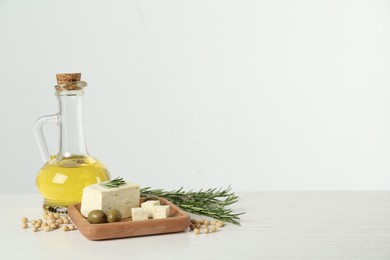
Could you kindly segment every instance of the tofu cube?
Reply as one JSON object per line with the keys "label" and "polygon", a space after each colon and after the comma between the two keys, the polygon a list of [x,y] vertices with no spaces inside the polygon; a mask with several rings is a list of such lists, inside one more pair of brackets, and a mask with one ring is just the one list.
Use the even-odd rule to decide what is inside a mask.
{"label": "tofu cube", "polygon": [[168,205],[161,205],[159,206],[154,206],[153,209],[153,219],[163,219],[169,217],[170,211],[170,206]]}
{"label": "tofu cube", "polygon": [[133,221],[148,220],[148,210],[144,208],[138,207],[137,208],[133,208],[131,209],[132,213],[132,219]]}
{"label": "tofu cube", "polygon": [[97,209],[102,210],[105,212],[111,209],[118,209],[122,214],[122,218],[127,218],[131,216],[131,208],[139,207],[140,193],[140,189],[139,185],[131,183],[127,183],[116,188],[108,188],[104,187],[99,184],[90,185],[84,188],[83,191],[81,206],[81,214],[85,217],[87,217],[90,211]]}
{"label": "tofu cube", "polygon": [[141,203],[141,207],[147,210],[148,212],[148,217],[151,218],[153,217],[153,208],[154,206],[158,206],[160,205],[160,201],[158,200],[148,200],[148,201]]}

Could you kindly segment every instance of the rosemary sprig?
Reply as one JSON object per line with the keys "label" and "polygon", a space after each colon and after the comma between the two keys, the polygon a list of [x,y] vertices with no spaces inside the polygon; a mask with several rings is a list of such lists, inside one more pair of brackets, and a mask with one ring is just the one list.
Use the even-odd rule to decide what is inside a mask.
{"label": "rosemary sprig", "polygon": [[177,190],[169,191],[165,191],[161,189],[152,189],[149,187],[141,188],[141,196],[145,197],[154,196],[166,198],[179,207],[188,212],[200,215],[208,216],[212,218],[239,225],[239,216],[246,212],[236,213],[226,207],[237,202],[239,197],[232,192],[230,185],[227,189],[222,190],[222,188],[217,190],[216,188],[212,189],[195,191],[185,191],[181,188]]}
{"label": "rosemary sprig", "polygon": [[118,177],[110,181],[100,183],[101,186],[108,188],[116,188],[124,184],[126,184],[126,183],[123,179],[123,178]]}

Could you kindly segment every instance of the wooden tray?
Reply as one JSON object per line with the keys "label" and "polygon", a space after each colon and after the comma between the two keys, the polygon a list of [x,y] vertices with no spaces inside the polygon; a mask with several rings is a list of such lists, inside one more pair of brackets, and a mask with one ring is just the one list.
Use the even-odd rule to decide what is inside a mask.
{"label": "wooden tray", "polygon": [[[120,222],[99,224],[90,224],[88,220],[81,215],[80,210],[81,204],[72,205],[68,207],[68,215],[79,230],[85,237],[91,240],[98,240],[122,238],[170,233],[178,232],[186,230],[188,228],[190,221],[189,215],[172,203],[164,198],[160,198],[160,205],[170,205],[170,214],[169,218],[163,219],[152,219],[140,221],[133,221],[129,218],[124,219]],[[141,198],[140,203],[144,200]]]}

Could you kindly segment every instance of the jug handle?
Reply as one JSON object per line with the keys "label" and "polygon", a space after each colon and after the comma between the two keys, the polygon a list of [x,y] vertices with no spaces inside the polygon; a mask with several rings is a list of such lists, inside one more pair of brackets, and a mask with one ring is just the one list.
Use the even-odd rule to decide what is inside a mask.
{"label": "jug handle", "polygon": [[54,114],[54,115],[43,116],[37,119],[37,120],[34,126],[34,131],[35,135],[41,155],[42,158],[44,162],[45,162],[49,161],[50,157],[50,156],[47,144],[44,135],[43,130],[43,126],[47,124],[58,124],[58,114]]}

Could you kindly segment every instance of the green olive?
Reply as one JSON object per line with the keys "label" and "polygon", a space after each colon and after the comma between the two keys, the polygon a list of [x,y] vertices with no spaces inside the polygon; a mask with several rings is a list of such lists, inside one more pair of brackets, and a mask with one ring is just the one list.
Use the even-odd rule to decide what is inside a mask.
{"label": "green olive", "polygon": [[106,223],[107,221],[107,217],[105,213],[101,210],[92,210],[88,215],[88,220],[91,224],[95,224]]}
{"label": "green olive", "polygon": [[120,211],[116,209],[111,209],[106,212],[108,222],[110,223],[115,222],[120,222],[122,218],[122,215]]}

